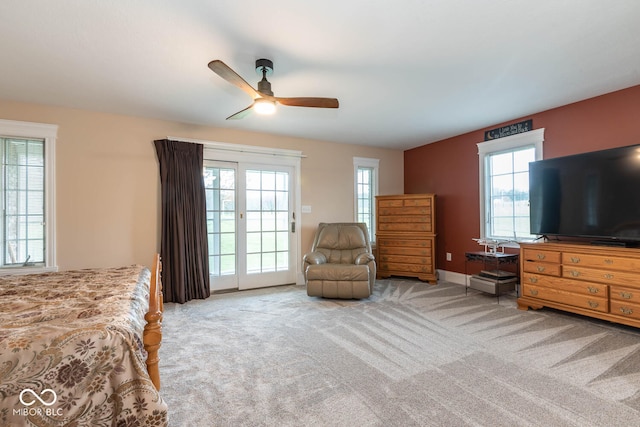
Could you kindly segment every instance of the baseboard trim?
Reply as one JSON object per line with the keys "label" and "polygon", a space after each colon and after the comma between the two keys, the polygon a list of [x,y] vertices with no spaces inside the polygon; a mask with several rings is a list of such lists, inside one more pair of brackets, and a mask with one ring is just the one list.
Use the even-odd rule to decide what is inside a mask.
{"label": "baseboard trim", "polygon": [[298,285],[306,285],[304,277],[304,275],[302,272],[298,272],[296,282],[295,284]]}
{"label": "baseboard trim", "polygon": [[466,287],[468,276],[462,273],[438,269],[438,276],[439,280],[447,281],[448,282],[462,285]]}

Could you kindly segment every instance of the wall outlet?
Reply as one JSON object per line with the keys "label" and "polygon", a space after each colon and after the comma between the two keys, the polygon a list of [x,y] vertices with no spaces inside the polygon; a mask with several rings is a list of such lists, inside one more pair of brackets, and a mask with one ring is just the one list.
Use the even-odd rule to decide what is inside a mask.
{"label": "wall outlet", "polygon": [[448,252],[446,254],[446,261],[452,261],[452,254]]}

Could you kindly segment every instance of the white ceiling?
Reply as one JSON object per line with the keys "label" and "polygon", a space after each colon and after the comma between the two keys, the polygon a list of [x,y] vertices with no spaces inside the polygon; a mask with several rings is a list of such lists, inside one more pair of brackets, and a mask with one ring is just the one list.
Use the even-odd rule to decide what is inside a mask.
{"label": "white ceiling", "polygon": [[[640,84],[640,0],[332,0],[314,1],[288,0],[1,0],[0,5],[0,99],[40,103],[346,143],[407,149],[631,86]],[[269,78],[276,96],[314,96],[339,98],[338,110],[280,106],[276,116],[251,116],[234,122],[224,118],[250,105],[251,97],[210,71],[206,64],[216,58],[225,62],[255,87],[259,78],[255,71],[255,60],[264,57],[274,61],[274,74]]]}

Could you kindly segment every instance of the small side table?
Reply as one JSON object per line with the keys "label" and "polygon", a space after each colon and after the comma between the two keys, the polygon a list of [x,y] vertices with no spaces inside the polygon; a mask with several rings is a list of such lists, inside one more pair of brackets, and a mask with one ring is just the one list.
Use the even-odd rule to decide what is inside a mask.
{"label": "small side table", "polygon": [[[470,285],[469,280],[468,269],[469,263],[482,263],[482,270],[500,272],[502,266],[509,266],[512,270],[514,265],[516,270],[512,272],[516,279],[515,287],[516,291],[516,296],[519,296],[519,253],[493,253],[481,251],[475,252],[465,252],[465,296]],[[494,293],[497,297],[499,303],[499,297],[501,292],[499,276],[491,282],[495,284],[493,292],[483,288],[477,289],[485,292]],[[508,282],[511,284],[514,282]]]}

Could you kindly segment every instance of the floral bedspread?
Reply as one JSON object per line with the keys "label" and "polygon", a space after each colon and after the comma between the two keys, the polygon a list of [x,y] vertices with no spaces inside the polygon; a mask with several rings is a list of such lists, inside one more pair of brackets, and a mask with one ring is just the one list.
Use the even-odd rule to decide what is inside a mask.
{"label": "floral bedspread", "polygon": [[146,355],[142,342],[144,315],[148,309],[150,271],[140,265],[118,268],[81,270],[0,278],[0,426],[167,426],[167,407],[149,378],[145,365]]}

